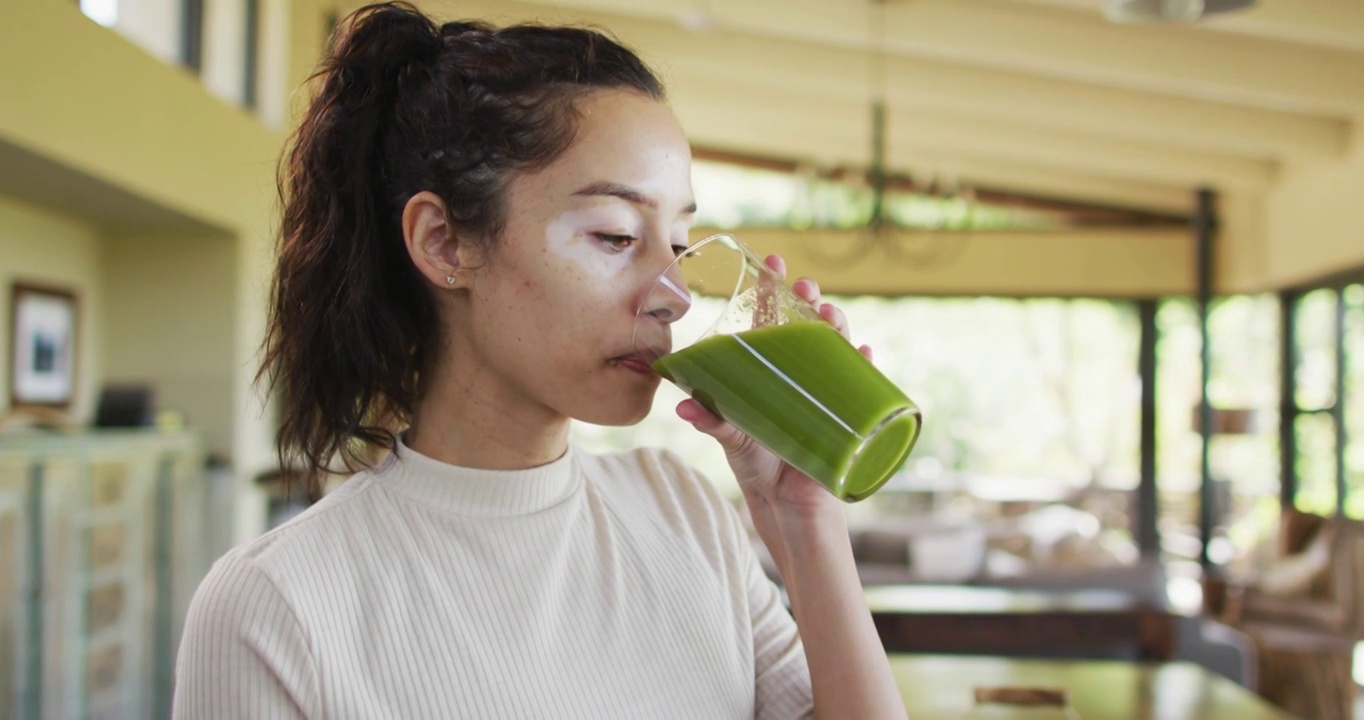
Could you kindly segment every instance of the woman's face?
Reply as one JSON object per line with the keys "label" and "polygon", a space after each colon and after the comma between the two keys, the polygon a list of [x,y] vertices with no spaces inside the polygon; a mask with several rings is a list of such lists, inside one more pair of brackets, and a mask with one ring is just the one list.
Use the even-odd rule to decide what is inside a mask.
{"label": "woman's face", "polygon": [[631,357],[635,313],[655,280],[686,244],[694,211],[689,143],[668,106],[633,91],[614,90],[596,92],[578,100],[579,119],[574,144],[549,166],[537,173],[517,175],[509,186],[505,231],[484,266],[473,275],[464,330],[480,363],[509,400],[535,404],[563,416],[597,424],[616,425],[636,423],[648,413],[660,379],[643,363]]}

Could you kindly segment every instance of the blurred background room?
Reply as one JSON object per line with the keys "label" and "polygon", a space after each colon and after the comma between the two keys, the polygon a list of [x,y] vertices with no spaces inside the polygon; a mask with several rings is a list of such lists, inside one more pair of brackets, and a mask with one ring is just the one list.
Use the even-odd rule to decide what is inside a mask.
{"label": "blurred background room", "polygon": [[[671,104],[694,143],[697,239],[724,228],[762,252],[778,252],[847,309],[855,340],[874,346],[878,365],[924,409],[924,433],[905,467],[876,496],[847,508],[868,601],[915,718],[963,717],[969,696],[933,700],[931,688],[978,682],[1066,684],[1081,718],[1363,717],[1364,627],[1364,3],[1355,0],[511,0],[419,1],[441,19],[573,22],[605,29],[641,53],[666,80]],[[0,719],[168,718],[179,629],[195,587],[215,558],[306,508],[309,498],[284,495],[271,404],[253,385],[276,228],[275,165],[335,23],[363,3],[328,0],[11,0],[0,4],[0,581]],[[652,416],[635,428],[576,427],[575,443],[597,453],[648,443],[682,453],[740,503],[720,449],[672,415],[680,392],[665,385]],[[1114,693],[1116,667],[1145,683]]]}

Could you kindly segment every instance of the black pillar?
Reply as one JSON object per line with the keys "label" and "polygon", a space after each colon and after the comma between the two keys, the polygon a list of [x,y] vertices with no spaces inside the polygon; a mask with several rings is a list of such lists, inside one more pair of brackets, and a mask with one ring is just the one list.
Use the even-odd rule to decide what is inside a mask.
{"label": "black pillar", "polygon": [[1198,191],[1195,217],[1196,261],[1196,295],[1201,337],[1201,375],[1199,409],[1199,430],[1201,438],[1201,475],[1199,502],[1200,562],[1205,569],[1211,566],[1208,548],[1216,518],[1215,498],[1210,461],[1210,443],[1213,429],[1212,410],[1208,394],[1211,366],[1211,352],[1209,332],[1209,314],[1212,297],[1213,265],[1213,243],[1216,230],[1215,193],[1205,188]]}
{"label": "black pillar", "polygon": [[1338,515],[1344,515],[1347,496],[1345,450],[1347,444],[1346,409],[1347,392],[1346,377],[1347,373],[1346,328],[1347,305],[1345,297],[1345,285],[1336,289],[1336,303],[1334,323],[1336,344],[1335,349],[1335,399],[1332,409],[1332,415],[1335,433],[1335,461],[1336,511]]}
{"label": "black pillar", "polygon": [[1296,312],[1301,294],[1295,290],[1280,292],[1280,392],[1279,415],[1280,489],[1281,509],[1294,508],[1298,484],[1296,468],[1297,447],[1295,427],[1300,411],[1297,403],[1295,375],[1297,362]]}
{"label": "black pillar", "polygon": [[1156,350],[1158,330],[1156,320],[1158,302],[1153,299],[1138,301],[1136,305],[1140,323],[1138,367],[1141,385],[1140,446],[1140,480],[1137,499],[1137,541],[1142,557],[1158,558],[1160,553],[1160,541],[1157,521],[1159,513],[1156,462]]}

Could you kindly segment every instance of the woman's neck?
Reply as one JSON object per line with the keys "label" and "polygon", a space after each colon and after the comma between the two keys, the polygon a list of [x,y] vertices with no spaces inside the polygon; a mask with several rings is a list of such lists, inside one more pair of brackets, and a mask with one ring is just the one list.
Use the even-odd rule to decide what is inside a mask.
{"label": "woman's neck", "polygon": [[472,468],[506,470],[536,467],[558,460],[567,449],[569,419],[507,386],[503,379],[490,372],[446,367],[433,372],[426,396],[420,401],[404,442],[416,452],[441,462]]}

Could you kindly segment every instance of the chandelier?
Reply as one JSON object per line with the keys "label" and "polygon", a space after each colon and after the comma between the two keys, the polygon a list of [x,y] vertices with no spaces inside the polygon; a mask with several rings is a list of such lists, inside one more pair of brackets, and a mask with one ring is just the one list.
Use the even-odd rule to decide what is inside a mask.
{"label": "chandelier", "polygon": [[[821,217],[815,191],[822,177],[848,184],[870,194],[870,211],[862,225],[851,230],[854,239],[843,252],[831,253],[817,241],[806,242],[806,250],[817,261],[827,265],[850,266],[874,253],[899,264],[922,267],[946,264],[958,258],[970,238],[977,205],[974,190],[956,178],[941,179],[935,176],[923,184],[906,175],[891,175],[888,156],[888,99],[886,72],[887,50],[885,36],[887,0],[869,0],[870,112],[870,165],[865,171],[824,173],[809,168],[804,172],[806,199],[816,226],[828,226],[826,217]],[[892,192],[899,190],[930,200],[928,217],[911,223],[896,216]]]}

